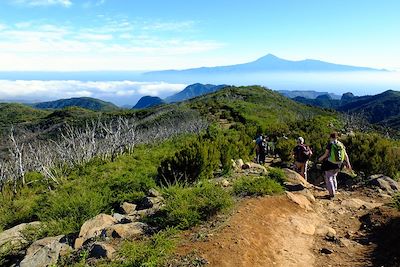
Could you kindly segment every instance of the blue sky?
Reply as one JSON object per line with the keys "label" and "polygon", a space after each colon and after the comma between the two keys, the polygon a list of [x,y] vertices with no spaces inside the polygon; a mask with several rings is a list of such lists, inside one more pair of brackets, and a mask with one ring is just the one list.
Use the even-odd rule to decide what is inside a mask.
{"label": "blue sky", "polygon": [[27,70],[70,70],[74,71],[87,70],[144,70],[223,65],[250,61],[269,53],[288,59],[298,59],[311,58],[346,64],[392,69],[400,69],[400,0],[325,0],[273,0],[185,0],[17,0],[1,0],[0,5],[0,71]]}

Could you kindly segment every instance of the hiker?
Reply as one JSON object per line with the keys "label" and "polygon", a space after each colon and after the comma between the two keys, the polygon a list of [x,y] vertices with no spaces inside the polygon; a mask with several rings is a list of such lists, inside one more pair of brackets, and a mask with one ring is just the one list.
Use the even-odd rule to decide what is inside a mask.
{"label": "hiker", "polygon": [[268,153],[268,144],[267,139],[265,136],[260,143],[259,146],[259,164],[264,164],[266,159],[266,157]]}
{"label": "hiker", "polygon": [[336,131],[330,135],[330,140],[326,148],[325,153],[317,160],[322,162],[321,170],[325,172],[325,181],[327,189],[329,193],[329,198],[331,199],[334,197],[337,190],[337,175],[342,167],[344,162],[346,166],[351,172],[352,168],[349,159],[348,155],[344,146],[339,140],[338,142],[338,135]]}
{"label": "hiker", "polygon": [[297,146],[293,149],[293,153],[295,160],[295,164],[296,168],[302,177],[304,177],[307,181],[307,169],[308,161],[311,157],[312,155],[312,151],[308,146],[304,144],[304,138],[302,137],[298,137],[297,142]]}
{"label": "hiker", "polygon": [[263,140],[263,135],[261,134],[256,138],[255,143],[255,149],[254,147],[256,154],[256,163],[259,163],[260,151],[261,147],[260,146]]}

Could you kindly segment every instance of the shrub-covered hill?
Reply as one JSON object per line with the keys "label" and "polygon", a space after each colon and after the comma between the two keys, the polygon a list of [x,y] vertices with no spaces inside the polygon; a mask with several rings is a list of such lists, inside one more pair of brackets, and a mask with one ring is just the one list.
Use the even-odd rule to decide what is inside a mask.
{"label": "shrub-covered hill", "polygon": [[360,97],[340,107],[339,111],[355,114],[359,114],[364,116],[371,123],[380,123],[386,120],[395,120],[399,118],[400,112],[400,92],[391,90],[387,91],[377,95]]}
{"label": "shrub-covered hill", "polygon": [[[21,162],[24,173],[14,163],[19,160],[17,152],[8,168],[14,176],[9,180],[1,180],[0,209],[0,232],[24,222],[41,221],[44,225],[38,230],[27,232],[27,243],[18,252],[0,244],[0,266],[7,266],[18,258],[23,259],[26,248],[34,241],[47,236],[67,235],[73,242],[79,234],[82,224],[101,213],[111,214],[121,212],[121,204],[127,202],[144,206],[151,187],[159,190],[166,203],[155,213],[140,213],[140,222],[149,225],[160,231],[149,238],[117,241],[116,258],[111,260],[104,259],[93,263],[90,253],[90,241],[83,250],[77,248],[69,255],[58,260],[57,266],[83,266],[95,264],[99,266],[163,266],[164,260],[173,250],[173,237],[167,234],[173,229],[179,230],[188,229],[230,209],[234,200],[241,196],[282,193],[281,183],[285,180],[282,170],[277,169],[256,177],[245,176],[233,181],[232,188],[222,188],[218,180],[234,178],[232,160],[241,158],[245,161],[250,161],[254,155],[253,139],[257,133],[264,132],[277,137],[276,151],[282,159],[289,161],[296,137],[301,135],[312,145],[317,156],[323,151],[330,131],[342,129],[343,125],[337,113],[302,105],[264,88],[254,87],[232,87],[182,103],[135,111],[95,112],[73,108],[52,112],[31,125],[42,124],[43,128],[59,125],[66,121],[73,122],[74,131],[59,143],[43,138],[38,142],[33,135],[25,149]],[[346,141],[355,170],[394,175],[399,172],[399,150],[393,149],[400,144],[376,135],[358,133]],[[101,115],[103,120],[87,127],[85,120],[97,119]],[[381,155],[389,155],[393,162]]]}
{"label": "shrub-covered hill", "polygon": [[54,101],[45,102],[39,103],[34,104],[33,107],[41,109],[62,109],[68,107],[78,107],[96,111],[114,111],[120,109],[112,103],[103,101],[98,99],[87,97],[77,97],[79,98],[62,99]]}
{"label": "shrub-covered hill", "polygon": [[35,122],[44,117],[48,115],[51,112],[35,109],[30,107],[22,104],[12,103],[0,103],[0,128],[2,129],[13,124],[17,124],[31,122]]}
{"label": "shrub-covered hill", "polygon": [[280,134],[290,132],[290,126],[300,120],[308,120],[318,116],[329,117],[334,122],[338,122],[336,113],[304,105],[285,97],[278,93],[260,86],[248,86],[246,87],[227,87],[215,93],[198,97],[182,104],[183,105],[200,111],[200,113],[216,121],[231,123],[239,122],[243,124],[256,126],[258,132],[266,132],[272,134]]}

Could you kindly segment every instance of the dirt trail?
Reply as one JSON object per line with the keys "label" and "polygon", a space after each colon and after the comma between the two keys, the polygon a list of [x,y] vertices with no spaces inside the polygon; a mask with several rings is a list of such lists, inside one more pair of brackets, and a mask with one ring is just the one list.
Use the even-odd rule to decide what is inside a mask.
{"label": "dirt trail", "polygon": [[314,225],[319,222],[319,218],[313,212],[307,212],[299,207],[284,196],[278,197],[267,197],[244,200],[240,205],[235,213],[227,222],[221,231],[211,235],[207,242],[197,242],[194,244],[188,244],[182,248],[182,253],[188,253],[194,250],[207,260],[211,266],[308,266],[313,265],[315,258],[312,251],[313,241],[313,229],[310,229],[309,225]]}
{"label": "dirt trail", "polygon": [[[209,265],[221,267],[226,266],[312,266],[374,266],[370,255],[377,246],[369,240],[366,233],[362,231],[362,224],[359,219],[375,207],[383,204],[381,198],[372,198],[368,192],[355,192],[341,191],[335,200],[324,200],[325,192],[312,189],[312,194],[317,198],[310,206],[308,210],[295,203],[286,196],[254,198],[246,199],[241,202],[232,216],[219,228],[210,230],[200,238],[193,238],[193,233],[188,233],[187,240],[179,249],[179,255],[185,255],[195,253],[208,261]],[[325,253],[320,251],[325,248]]]}

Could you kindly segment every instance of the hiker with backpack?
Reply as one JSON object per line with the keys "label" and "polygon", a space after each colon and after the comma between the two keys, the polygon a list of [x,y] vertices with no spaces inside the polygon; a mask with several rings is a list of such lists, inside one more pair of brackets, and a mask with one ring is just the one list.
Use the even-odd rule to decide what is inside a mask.
{"label": "hiker with backpack", "polygon": [[297,146],[293,149],[293,153],[295,160],[295,165],[301,176],[304,177],[307,181],[307,169],[308,161],[311,157],[312,155],[312,151],[309,146],[305,145],[304,142],[304,138],[300,136],[297,140]]}
{"label": "hiker with backpack", "polygon": [[335,196],[337,189],[337,175],[342,167],[344,163],[349,170],[353,169],[352,168],[350,163],[349,158],[344,145],[338,140],[338,134],[335,132],[330,135],[330,140],[326,148],[325,152],[318,160],[322,163],[321,170],[325,172],[325,181],[327,189],[329,193],[329,198],[331,199]]}
{"label": "hiker with backpack", "polygon": [[261,143],[262,145],[263,139],[264,139],[263,134],[260,134],[255,140],[255,149],[254,147],[256,154],[256,162],[259,163],[260,163]]}

